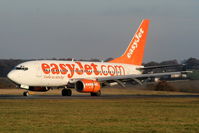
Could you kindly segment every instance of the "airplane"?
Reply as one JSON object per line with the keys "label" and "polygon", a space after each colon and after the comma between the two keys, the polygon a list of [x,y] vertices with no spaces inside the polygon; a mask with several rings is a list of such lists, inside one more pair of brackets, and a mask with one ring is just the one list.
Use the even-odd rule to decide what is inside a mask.
{"label": "airplane", "polygon": [[124,87],[126,82],[133,81],[142,84],[142,80],[148,78],[157,77],[174,74],[179,74],[183,72],[168,72],[160,73],[144,74],[143,71],[145,68],[142,63],[147,36],[150,20],[144,19],[141,23],[134,36],[128,46],[125,52],[119,57],[107,62],[96,62],[74,61],[48,60],[41,60],[29,61],[22,63],[18,65],[12,70],[8,73],[7,77],[21,88],[27,90],[22,94],[25,96],[29,96],[31,91],[38,91],[42,92],[47,91],[54,88],[62,88],[61,96],[71,96],[72,94],[71,88],[75,88],[77,92],[86,93],[90,93],[91,96],[101,96],[101,88],[108,85],[112,83],[116,83]]}

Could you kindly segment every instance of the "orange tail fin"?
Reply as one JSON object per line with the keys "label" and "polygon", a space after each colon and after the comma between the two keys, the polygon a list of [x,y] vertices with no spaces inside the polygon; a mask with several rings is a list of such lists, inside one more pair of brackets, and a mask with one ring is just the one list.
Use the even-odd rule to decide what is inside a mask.
{"label": "orange tail fin", "polygon": [[151,21],[147,20],[143,20],[141,24],[131,41],[128,47],[122,56],[121,56],[110,61],[108,62],[113,63],[120,63],[136,65],[141,65],[142,63],[143,58],[144,54],[144,50],[147,36],[149,22]]}

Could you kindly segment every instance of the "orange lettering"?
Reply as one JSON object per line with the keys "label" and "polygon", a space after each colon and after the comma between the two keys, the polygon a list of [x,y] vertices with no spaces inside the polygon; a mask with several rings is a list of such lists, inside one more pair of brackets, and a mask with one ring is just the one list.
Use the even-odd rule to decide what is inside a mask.
{"label": "orange lettering", "polygon": [[[108,70],[110,75],[113,76],[115,75],[115,70],[113,66],[109,65],[108,66]],[[112,69],[112,70],[111,71],[111,69]]]}
{"label": "orange lettering", "polygon": [[43,71],[45,74],[49,74],[50,72],[50,66],[47,64],[43,63],[41,66]]}
{"label": "orange lettering", "polygon": [[68,73],[68,78],[72,78],[74,74],[74,69],[75,71],[74,67],[75,69],[75,64],[65,64],[69,69],[71,73],[69,75]]}
{"label": "orange lettering", "polygon": [[64,64],[59,64],[59,65],[61,69],[61,74],[65,74],[64,75],[67,73],[67,69],[66,69]]}
{"label": "orange lettering", "polygon": [[95,75],[99,75],[99,73],[97,69],[97,65],[93,63],[91,65],[93,68]]}
{"label": "orange lettering", "polygon": [[102,68],[106,67],[107,66],[103,65],[101,67],[102,73],[106,76],[109,74],[105,72],[107,71]]}
{"label": "orange lettering", "polygon": [[81,63],[82,62],[75,62],[78,64],[79,68],[80,69],[76,68],[76,73],[80,75],[84,74],[83,73],[83,67]]}
{"label": "orange lettering", "polygon": [[53,74],[59,74],[59,69],[57,65],[55,64],[51,64],[50,66],[54,68],[51,69],[52,73]]}
{"label": "orange lettering", "polygon": [[125,75],[125,70],[123,66],[119,66],[118,65],[114,66],[117,73],[117,76],[119,71],[119,75]]}
{"label": "orange lettering", "polygon": [[92,71],[92,69],[90,65],[86,64],[85,63],[84,69],[85,67],[85,71],[87,75],[91,75],[92,73],[91,69]]}

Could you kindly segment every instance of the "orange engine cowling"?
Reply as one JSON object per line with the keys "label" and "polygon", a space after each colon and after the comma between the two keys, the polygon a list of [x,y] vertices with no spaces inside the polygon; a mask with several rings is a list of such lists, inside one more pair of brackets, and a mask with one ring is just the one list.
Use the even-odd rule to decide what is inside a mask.
{"label": "orange engine cowling", "polygon": [[79,92],[98,92],[101,88],[100,83],[98,81],[92,80],[83,79],[78,81],[77,81],[75,85],[76,90]]}
{"label": "orange engine cowling", "polygon": [[49,90],[49,88],[45,87],[29,87],[29,90],[32,91],[44,92]]}

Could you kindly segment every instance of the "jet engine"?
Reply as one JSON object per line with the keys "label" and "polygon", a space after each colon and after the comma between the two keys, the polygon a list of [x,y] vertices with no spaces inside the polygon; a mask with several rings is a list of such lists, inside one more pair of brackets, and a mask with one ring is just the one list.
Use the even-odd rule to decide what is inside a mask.
{"label": "jet engine", "polygon": [[92,92],[90,93],[95,93],[100,91],[101,87],[99,82],[94,80],[83,79],[78,81],[77,81],[75,85],[76,90],[79,92],[88,92],[86,93]]}

